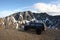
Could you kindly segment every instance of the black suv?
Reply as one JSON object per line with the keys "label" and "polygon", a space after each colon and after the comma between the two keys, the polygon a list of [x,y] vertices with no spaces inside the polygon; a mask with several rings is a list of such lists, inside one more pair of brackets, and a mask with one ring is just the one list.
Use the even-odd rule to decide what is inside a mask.
{"label": "black suv", "polygon": [[30,29],[35,29],[36,30],[36,34],[41,34],[42,30],[43,32],[45,28],[43,23],[39,22],[30,22],[24,25],[24,30],[26,31]]}

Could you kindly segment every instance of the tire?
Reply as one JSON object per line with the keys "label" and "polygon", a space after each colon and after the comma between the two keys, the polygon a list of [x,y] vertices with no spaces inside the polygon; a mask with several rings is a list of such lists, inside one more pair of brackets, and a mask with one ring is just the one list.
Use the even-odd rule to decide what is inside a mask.
{"label": "tire", "polygon": [[25,26],[24,29],[26,31],[30,28],[27,26]]}
{"label": "tire", "polygon": [[42,31],[38,28],[36,30],[36,34],[40,35]]}
{"label": "tire", "polygon": [[42,29],[41,27],[42,31],[46,31],[44,29],[46,28],[42,27]]}

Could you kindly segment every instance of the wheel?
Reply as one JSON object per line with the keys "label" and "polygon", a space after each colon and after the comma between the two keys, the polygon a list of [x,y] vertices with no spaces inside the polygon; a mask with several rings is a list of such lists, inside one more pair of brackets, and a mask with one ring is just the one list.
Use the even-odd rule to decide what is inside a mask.
{"label": "wheel", "polygon": [[46,31],[44,29],[46,28],[42,27],[41,30],[44,31]]}
{"label": "wheel", "polygon": [[25,26],[24,29],[26,31],[30,28],[27,26]]}
{"label": "wheel", "polygon": [[41,33],[41,31],[38,27],[36,30],[36,34],[40,35]]}

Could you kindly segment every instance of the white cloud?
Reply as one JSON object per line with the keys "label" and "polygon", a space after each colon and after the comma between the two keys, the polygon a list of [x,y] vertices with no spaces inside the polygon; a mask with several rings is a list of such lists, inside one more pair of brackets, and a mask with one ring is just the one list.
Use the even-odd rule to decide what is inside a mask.
{"label": "white cloud", "polygon": [[[28,7],[19,8],[12,10],[4,10],[0,11],[0,17],[5,17],[17,12],[21,12],[31,10],[32,8],[32,6],[28,6]],[[32,11],[34,11],[33,9]]]}
{"label": "white cloud", "polygon": [[46,12],[51,15],[60,15],[60,0],[57,0],[57,1],[49,3],[36,3],[31,6],[25,7],[24,8],[20,8],[12,10],[6,10],[0,11],[0,17],[3,17],[8,16],[16,12],[24,11],[28,11],[29,10],[33,12]]}
{"label": "white cloud", "polygon": [[53,3],[47,3],[49,4],[45,3],[37,3],[33,5],[33,8],[36,9],[37,12],[46,12],[51,15],[60,15],[60,3],[55,3],[57,4]]}
{"label": "white cloud", "polygon": [[38,11],[41,12],[60,12],[60,4],[54,5],[56,4],[52,4],[42,3],[37,3],[32,6]]}
{"label": "white cloud", "polygon": [[17,9],[13,10],[6,10],[0,11],[0,17],[5,17],[17,12],[22,11],[20,9]]}
{"label": "white cloud", "polygon": [[58,15],[60,15],[60,12],[47,12],[48,14],[53,16]]}

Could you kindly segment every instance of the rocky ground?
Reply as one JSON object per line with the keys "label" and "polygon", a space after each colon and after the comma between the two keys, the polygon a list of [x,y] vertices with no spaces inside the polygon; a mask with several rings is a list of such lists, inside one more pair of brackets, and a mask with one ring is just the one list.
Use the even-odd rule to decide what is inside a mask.
{"label": "rocky ground", "polygon": [[60,31],[58,30],[51,30],[49,29],[44,32],[43,31],[41,35],[34,34],[36,33],[31,31],[24,32],[16,30],[10,29],[0,29],[0,40],[60,40]]}

